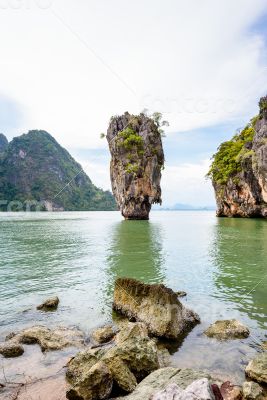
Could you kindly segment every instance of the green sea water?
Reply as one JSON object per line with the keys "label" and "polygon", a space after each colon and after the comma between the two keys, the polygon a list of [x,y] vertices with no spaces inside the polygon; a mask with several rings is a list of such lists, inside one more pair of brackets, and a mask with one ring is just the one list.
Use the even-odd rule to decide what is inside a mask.
{"label": "green sea water", "polygon": [[[87,333],[112,319],[111,305],[115,278],[123,276],[132,277],[148,283],[163,283],[176,291],[183,290],[189,294],[181,301],[201,316],[201,323],[180,343],[168,343],[172,352],[172,363],[177,366],[204,369],[242,379],[245,365],[260,349],[260,343],[267,338],[267,221],[258,219],[217,219],[213,212],[203,211],[151,212],[151,221],[124,221],[118,212],[85,212],[0,214],[0,342],[9,332],[36,324],[55,326],[62,324],[78,326]],[[213,321],[228,318],[237,318],[249,327],[251,334],[248,339],[223,342],[206,338],[203,332]],[[59,311],[52,313],[37,312],[35,306],[54,293],[60,297]]]}

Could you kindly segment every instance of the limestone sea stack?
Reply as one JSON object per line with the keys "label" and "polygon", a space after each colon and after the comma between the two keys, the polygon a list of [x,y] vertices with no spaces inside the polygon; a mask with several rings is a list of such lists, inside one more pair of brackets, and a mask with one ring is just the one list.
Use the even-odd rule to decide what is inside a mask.
{"label": "limestone sea stack", "polygon": [[161,130],[158,125],[153,119],[142,113],[139,115],[132,115],[126,112],[121,116],[116,116],[111,118],[107,133],[107,138],[111,155],[110,173],[113,193],[122,214],[126,219],[131,219],[144,220],[149,219],[149,213],[153,203],[157,203],[161,204],[161,189],[160,185],[161,175],[161,171],[164,165],[164,156],[161,137]]}
{"label": "limestone sea stack", "polygon": [[211,177],[215,191],[217,206],[217,216],[238,217],[267,217],[267,96],[260,99],[259,106],[259,114],[251,120],[249,124],[232,138],[232,139],[221,144],[217,152],[213,157],[213,161],[208,176]]}

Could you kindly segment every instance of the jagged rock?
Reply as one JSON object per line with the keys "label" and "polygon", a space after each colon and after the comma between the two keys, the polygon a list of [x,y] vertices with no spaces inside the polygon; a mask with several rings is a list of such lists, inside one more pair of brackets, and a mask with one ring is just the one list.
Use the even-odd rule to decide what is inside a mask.
{"label": "jagged rock", "polygon": [[265,350],[267,350],[267,341],[264,341],[261,346],[263,346],[261,347]]}
{"label": "jagged rock", "polygon": [[247,376],[256,381],[262,383],[267,383],[267,352],[263,352],[263,353],[257,355],[254,359],[250,361],[245,370]]}
{"label": "jagged rock", "polygon": [[77,378],[75,385],[68,390],[66,394],[67,399],[72,400],[97,400],[104,399],[108,398],[112,390],[113,385],[113,381],[111,373],[107,365],[100,361],[94,365]]}
{"label": "jagged rock", "polygon": [[117,344],[121,344],[132,339],[140,338],[148,338],[148,331],[147,327],[144,323],[138,322],[134,323],[126,321],[128,322],[123,325],[123,326],[118,333],[115,338],[115,340]]}
{"label": "jagged rock", "polygon": [[195,381],[190,384],[186,389],[182,389],[175,383],[170,384],[163,390],[157,393],[152,396],[151,400],[197,400],[195,399],[202,400],[216,400],[209,382],[207,378],[203,378]]}
{"label": "jagged rock", "polygon": [[120,278],[116,280],[114,294],[113,308],[129,318],[133,318],[137,320],[145,323],[150,333],[159,337],[164,337],[172,339],[176,339],[181,335],[193,328],[200,320],[198,315],[189,309],[185,308],[178,299],[176,293],[163,285],[147,285],[134,279]]}
{"label": "jagged rock", "polygon": [[93,340],[99,343],[105,343],[109,341],[115,336],[116,332],[113,326],[104,326],[106,327],[99,328],[95,330],[92,334],[92,336]]}
{"label": "jagged rock", "polygon": [[48,299],[38,306],[37,307],[38,310],[48,311],[52,311],[57,309],[59,302],[59,298],[56,296],[55,296]]}
{"label": "jagged rock", "polygon": [[148,219],[152,203],[161,203],[161,190],[160,186],[161,174],[161,170],[164,164],[164,155],[162,146],[161,135],[158,127],[152,119],[143,114],[137,116],[126,113],[121,116],[112,117],[107,133],[107,138],[112,159],[110,168],[112,188],[114,196],[123,216],[127,219]]}
{"label": "jagged rock", "polygon": [[243,395],[246,400],[255,400],[259,399],[262,395],[263,394],[263,390],[261,386],[255,382],[249,381],[251,382],[246,382],[248,381],[244,382],[242,387]]}
{"label": "jagged rock", "polygon": [[178,297],[183,297],[187,296],[187,293],[184,291],[177,291],[176,294]]}
{"label": "jagged rock", "polygon": [[230,320],[221,320],[217,321],[210,326],[205,332],[205,334],[209,337],[225,340],[223,339],[235,339],[246,338],[248,337],[250,333],[248,328],[238,321],[234,319]]}
{"label": "jagged rock", "polygon": [[22,355],[24,352],[23,346],[11,340],[8,341],[4,343],[0,343],[0,354],[4,356],[6,358],[18,357]]}
{"label": "jagged rock", "polygon": [[161,390],[164,390],[168,385],[173,384],[178,385],[181,389],[185,389],[193,382],[200,379],[206,378],[210,381],[210,377],[207,373],[200,371],[196,371],[189,369],[181,369],[169,367],[159,369],[153,372],[145,378],[142,382],[138,384],[135,390],[130,394],[124,397],[116,400],[151,400],[152,396]]}
{"label": "jagged rock", "polygon": [[157,345],[155,340],[151,339],[147,336],[147,329],[145,325],[141,323],[128,323],[122,326],[120,332],[116,335],[115,340],[111,343],[103,347],[86,349],[80,352],[68,363],[67,368],[66,376],[72,387],[76,387],[80,381],[85,379],[86,374],[91,374],[91,368],[100,361],[106,364],[110,371],[112,378],[120,388],[126,392],[132,392],[137,384],[137,380],[141,379],[160,367],[162,359],[162,350],[158,350]]}
{"label": "jagged rock", "polygon": [[215,156],[209,174],[212,180],[215,191],[217,206],[217,215],[231,217],[267,217],[267,115],[266,111],[267,107],[267,96],[262,98],[259,103],[259,115],[251,121],[249,125],[231,140],[222,144]]}
{"label": "jagged rock", "polygon": [[223,400],[241,400],[243,397],[242,391],[240,387],[238,386],[232,385],[231,382],[227,381],[222,384],[220,389],[221,395],[222,393]]}
{"label": "jagged rock", "polygon": [[104,360],[105,362],[108,366],[111,372],[113,378],[116,382],[119,387],[126,392],[132,392],[135,388],[137,385],[137,381],[135,376],[125,362],[119,357],[106,357]]}
{"label": "jagged rock", "polygon": [[73,329],[61,327],[53,330],[43,326],[33,326],[35,327],[28,328],[17,334],[11,339],[13,343],[30,344],[39,344],[42,351],[60,350],[61,349],[68,346],[76,346],[80,347],[83,343],[83,336],[82,332],[76,329]]}

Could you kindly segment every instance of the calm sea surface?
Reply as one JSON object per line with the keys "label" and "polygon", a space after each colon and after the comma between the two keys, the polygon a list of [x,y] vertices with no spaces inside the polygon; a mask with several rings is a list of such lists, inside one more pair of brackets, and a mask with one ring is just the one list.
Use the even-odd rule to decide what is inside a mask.
{"label": "calm sea surface", "polygon": [[[123,221],[118,212],[85,212],[0,214],[0,341],[8,333],[37,323],[52,326],[61,325],[76,325],[87,332],[113,319],[111,309],[114,280],[121,276],[133,277],[148,283],[163,283],[176,291],[184,289],[189,295],[181,301],[199,313],[202,323],[195,328],[182,343],[172,346],[172,363],[180,367],[188,367],[205,369],[242,378],[244,367],[260,348],[260,342],[267,339],[267,220],[217,219],[213,212],[182,211],[170,212],[151,212],[151,221]],[[204,337],[203,330],[216,319],[237,318],[250,328],[251,336],[244,340],[221,342]],[[47,297],[56,294],[61,300],[58,311],[53,313],[40,313],[34,307]]]}

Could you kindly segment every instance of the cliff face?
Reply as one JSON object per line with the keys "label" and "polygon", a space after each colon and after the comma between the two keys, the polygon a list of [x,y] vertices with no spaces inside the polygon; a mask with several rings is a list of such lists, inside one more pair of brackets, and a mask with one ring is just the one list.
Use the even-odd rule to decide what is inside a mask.
{"label": "cliff face", "polygon": [[[38,210],[40,207],[39,203],[43,204],[42,209],[47,209],[48,211],[57,210],[79,211],[80,210],[115,210],[116,206],[115,201],[110,192],[105,192],[93,185],[90,179],[83,171],[81,165],[77,163],[65,149],[59,145],[55,139],[47,132],[35,130],[21,136],[14,138],[8,145],[4,145],[4,150],[1,154],[0,161],[0,200],[7,203],[14,202],[20,202],[20,207],[26,208],[27,202],[32,202],[33,206],[31,209],[34,210],[34,202],[38,202]],[[2,210],[6,211],[6,205],[3,203]],[[15,204],[11,211],[16,211]]]}
{"label": "cliff face", "polygon": [[164,155],[163,151],[160,131],[158,127],[152,119],[143,114],[136,116],[130,115],[127,111],[123,116],[112,117],[107,133],[107,138],[111,155],[112,157],[110,167],[111,180],[113,193],[123,216],[127,219],[148,219],[152,203],[161,203],[161,190],[160,186],[161,174],[161,170],[164,164]]}
{"label": "cliff face", "polygon": [[217,204],[217,215],[231,217],[263,217],[267,218],[267,97],[263,97],[259,103],[260,110],[258,116],[252,119],[250,123],[237,135],[231,140],[222,144],[213,158],[213,162],[208,175],[212,178]]}
{"label": "cliff face", "polygon": [[0,134],[0,153],[2,153],[7,149],[8,145],[8,141],[6,137],[6,136],[1,133]]}

